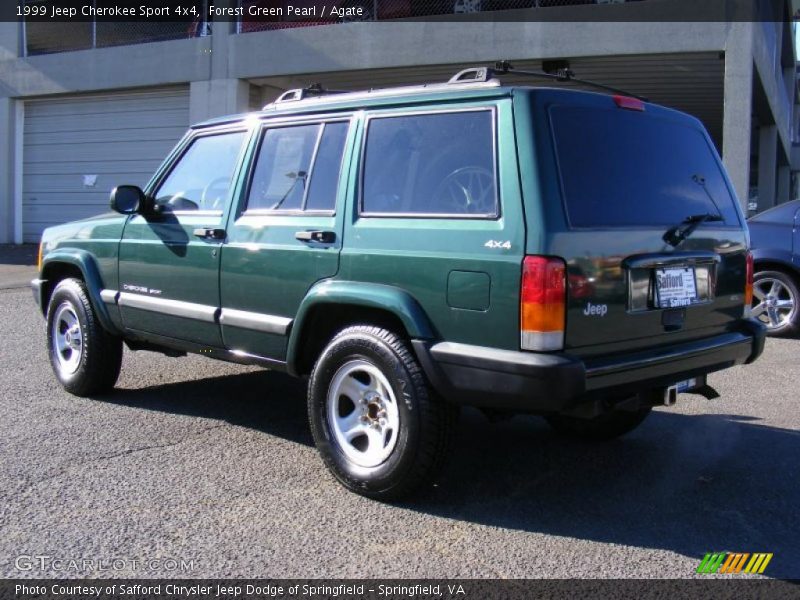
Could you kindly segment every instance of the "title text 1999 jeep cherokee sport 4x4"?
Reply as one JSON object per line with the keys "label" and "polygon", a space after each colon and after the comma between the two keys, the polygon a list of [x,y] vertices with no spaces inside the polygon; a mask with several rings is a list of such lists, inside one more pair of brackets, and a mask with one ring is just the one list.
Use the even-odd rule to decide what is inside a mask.
{"label": "title text 1999 jeep cherokee sport 4x4", "polygon": [[122,185],[111,194],[112,213],[47,229],[43,235],[39,278],[33,282],[35,297],[46,314],[49,356],[58,379],[74,395],[92,395],[111,389],[119,374],[123,340],[131,349],[192,352],[309,376],[308,412],[315,443],[333,474],[349,489],[374,498],[395,498],[430,480],[447,449],[457,404],[543,415],[559,431],[590,438],[611,438],[636,428],[656,404],[671,404],[680,390],[712,395],[705,374],[756,359],[763,348],[764,326],[749,318],[752,272],[745,222],[717,154],[701,124],[690,116],[626,96],[544,88],[506,87],[479,69],[443,84],[359,93],[314,94],[292,91],[259,113],[215,119],[191,128],[144,190]]}

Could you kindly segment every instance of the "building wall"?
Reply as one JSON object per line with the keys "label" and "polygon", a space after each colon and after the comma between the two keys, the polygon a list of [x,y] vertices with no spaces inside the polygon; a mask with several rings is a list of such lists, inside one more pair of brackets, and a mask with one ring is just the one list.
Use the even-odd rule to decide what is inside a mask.
{"label": "building wall", "polygon": [[248,110],[260,96],[252,80],[294,80],[312,74],[360,71],[366,88],[373,77],[389,69],[406,69],[409,80],[419,79],[414,70],[446,65],[486,63],[502,57],[514,60],[601,56],[624,56],[715,52],[725,56],[722,155],[742,203],[746,202],[750,170],[750,120],[753,83],[757,77],[768,95],[782,154],[791,158],[793,98],[788,98],[786,81],[775,65],[775,39],[761,23],[688,23],[388,22],[380,23],[358,23],[235,34],[232,24],[216,23],[213,35],[199,38],[26,57],[18,57],[21,39],[17,24],[0,23],[0,237],[0,241],[20,241],[19,141],[22,135],[20,115],[26,99],[84,92],[136,89],[188,83],[190,87],[190,121],[198,121],[212,116]]}

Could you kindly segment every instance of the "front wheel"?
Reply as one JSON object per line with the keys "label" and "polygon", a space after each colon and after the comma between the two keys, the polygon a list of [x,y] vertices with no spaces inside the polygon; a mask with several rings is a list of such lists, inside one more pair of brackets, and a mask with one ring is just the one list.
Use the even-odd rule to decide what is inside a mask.
{"label": "front wheel", "polygon": [[67,391],[78,396],[86,396],[110,390],[116,382],[120,371],[122,355],[122,341],[103,329],[89,300],[87,291],[83,282],[77,279],[71,278],[60,281],[49,299],[47,315],[47,330],[49,357],[55,375]]}
{"label": "front wheel", "polygon": [[308,405],[309,420],[315,443],[330,471],[347,488],[362,495],[381,500],[392,500],[408,494],[431,481],[443,463],[449,447],[455,420],[455,408],[436,397],[428,387],[419,365],[403,340],[385,329],[363,325],[343,329],[324,349],[313,370],[309,384]]}
{"label": "front wheel", "polygon": [[595,441],[604,441],[619,437],[637,428],[647,417],[652,410],[649,406],[632,411],[619,410],[615,411],[610,411],[593,418],[585,419],[560,415],[554,415],[545,417],[549,424],[559,433],[581,439]]}

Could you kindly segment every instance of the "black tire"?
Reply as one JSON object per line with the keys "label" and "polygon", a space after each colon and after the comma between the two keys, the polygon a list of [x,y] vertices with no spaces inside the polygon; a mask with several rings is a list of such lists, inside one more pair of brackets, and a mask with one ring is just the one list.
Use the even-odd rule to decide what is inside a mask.
{"label": "black tire", "polygon": [[[775,337],[796,336],[800,333],[800,294],[797,283],[793,277],[783,271],[761,271],[754,274],[754,290],[758,291],[760,284],[764,285],[771,281],[777,281],[782,288],[774,300],[781,301],[790,300],[793,304],[793,309],[778,314],[780,318],[786,315],[786,321],[776,326],[766,312],[755,312],[762,301],[754,296],[753,302],[754,316],[767,325],[767,335]],[[766,287],[771,288],[768,284]]]}
{"label": "black tire", "polygon": [[[436,396],[428,386],[420,367],[404,341],[392,332],[373,326],[359,325],[345,328],[333,338],[320,355],[311,374],[308,397],[308,415],[314,441],[329,470],[349,490],[374,499],[395,500],[409,494],[432,481],[444,463],[449,450],[458,410]],[[398,421],[397,433],[388,428],[389,438],[380,438],[390,453],[379,465],[358,464],[351,456],[355,452],[338,441],[335,426],[329,414],[331,410],[339,411],[343,396],[338,396],[336,409],[328,405],[329,390],[335,378],[357,363],[369,369],[376,368],[385,379],[394,396]],[[361,421],[367,419],[368,409],[353,402],[352,414],[362,409]],[[385,443],[393,434],[393,447]],[[365,379],[371,385],[374,375]]]}
{"label": "black tire", "polygon": [[650,406],[633,411],[609,411],[592,419],[584,419],[559,415],[545,417],[548,422],[558,433],[580,439],[594,441],[604,441],[613,439],[628,433],[638,427],[647,417],[651,411]]}
{"label": "black tire", "polygon": [[[47,336],[48,352],[52,368],[57,378],[65,389],[72,394],[83,397],[105,392],[113,388],[119,375],[122,357],[122,340],[106,331],[99,322],[89,299],[85,284],[78,279],[68,278],[58,283],[50,298],[47,313]],[[75,315],[80,328],[80,349],[74,362],[74,368],[65,366],[66,357],[73,357],[71,349],[60,353],[56,346],[56,319],[58,319],[58,330],[64,332],[67,319]]]}

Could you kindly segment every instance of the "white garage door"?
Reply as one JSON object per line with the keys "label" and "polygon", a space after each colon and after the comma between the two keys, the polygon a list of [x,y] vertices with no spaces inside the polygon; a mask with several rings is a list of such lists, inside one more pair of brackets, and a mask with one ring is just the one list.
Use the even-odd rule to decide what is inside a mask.
{"label": "white garage door", "polygon": [[23,167],[23,237],[26,242],[37,242],[43,229],[51,225],[87,217],[107,211],[109,193],[118,184],[144,185],[169,151],[185,132],[189,124],[189,91],[187,87],[66,97],[55,99],[29,101],[25,103]]}

